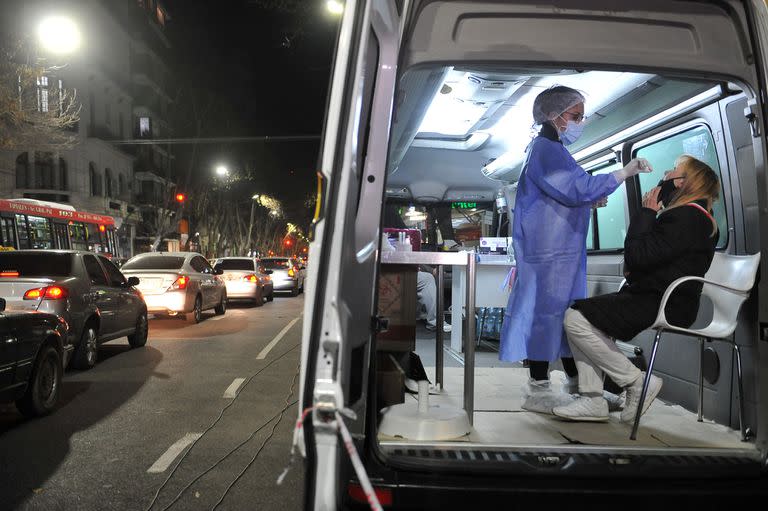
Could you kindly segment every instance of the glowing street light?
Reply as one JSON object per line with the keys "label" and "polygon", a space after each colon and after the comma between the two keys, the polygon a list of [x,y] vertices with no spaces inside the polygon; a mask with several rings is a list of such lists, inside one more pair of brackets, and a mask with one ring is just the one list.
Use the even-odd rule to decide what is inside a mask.
{"label": "glowing street light", "polygon": [[229,171],[227,167],[223,165],[220,165],[215,168],[216,175],[223,177],[228,175]]}
{"label": "glowing street light", "polygon": [[82,40],[80,31],[76,23],[70,18],[63,16],[52,16],[42,20],[38,26],[37,35],[42,48],[51,53],[63,55],[72,53],[79,48]]}
{"label": "glowing street light", "polygon": [[340,15],[343,13],[344,7],[343,3],[337,0],[328,0],[326,3],[326,7],[329,12],[335,15]]}

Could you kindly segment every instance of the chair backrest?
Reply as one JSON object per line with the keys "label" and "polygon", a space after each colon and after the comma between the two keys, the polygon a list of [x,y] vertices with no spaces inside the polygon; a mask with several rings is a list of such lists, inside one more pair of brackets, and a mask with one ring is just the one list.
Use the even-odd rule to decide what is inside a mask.
{"label": "chair backrest", "polygon": [[713,260],[705,276],[706,279],[734,288],[746,293],[753,287],[760,260],[760,253],[749,255],[734,255],[717,252],[714,256]]}
{"label": "chair backrest", "polygon": [[761,254],[742,256],[731,255],[722,253],[716,253],[709,270],[704,278],[738,290],[736,293],[705,283],[702,289],[702,295],[707,297],[711,300],[713,308],[713,314],[711,322],[706,328],[699,330],[705,337],[714,338],[727,338],[735,331],[738,321],[738,313],[754,284]]}

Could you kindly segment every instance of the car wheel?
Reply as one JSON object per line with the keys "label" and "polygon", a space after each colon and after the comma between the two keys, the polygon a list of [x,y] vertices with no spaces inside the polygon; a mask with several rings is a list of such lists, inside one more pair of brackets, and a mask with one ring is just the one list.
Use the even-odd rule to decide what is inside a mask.
{"label": "car wheel", "polygon": [[194,321],[194,323],[199,323],[202,318],[202,301],[200,296],[198,295],[195,300],[194,305],[193,311],[187,314],[186,319],[189,321]]}
{"label": "car wheel", "polygon": [[255,307],[260,307],[264,304],[265,299],[263,295],[263,288],[259,288],[256,292],[253,299],[253,303]]}
{"label": "car wheel", "polygon": [[82,336],[73,356],[72,364],[75,369],[86,370],[92,368],[96,363],[98,350],[97,352],[98,336],[95,327],[91,324],[86,324]]}
{"label": "car wheel", "polygon": [[274,291],[271,291],[267,297],[266,296],[266,301],[268,302],[272,302],[274,299]]}
{"label": "car wheel", "polygon": [[63,370],[61,357],[54,347],[46,345],[41,348],[27,389],[23,397],[16,401],[16,406],[21,413],[29,418],[48,414],[53,411],[58,401],[60,390]]}
{"label": "car wheel", "polygon": [[294,297],[298,296],[299,292],[298,282],[295,287],[291,290],[291,296]]}
{"label": "car wheel", "polygon": [[215,308],[215,314],[218,315],[224,315],[226,311],[227,303],[227,298],[226,293],[222,293],[222,295],[220,303]]}
{"label": "car wheel", "polygon": [[148,329],[147,312],[142,311],[137,319],[135,330],[133,335],[129,335],[128,338],[129,343],[132,348],[136,348],[144,346],[146,343],[148,335]]}

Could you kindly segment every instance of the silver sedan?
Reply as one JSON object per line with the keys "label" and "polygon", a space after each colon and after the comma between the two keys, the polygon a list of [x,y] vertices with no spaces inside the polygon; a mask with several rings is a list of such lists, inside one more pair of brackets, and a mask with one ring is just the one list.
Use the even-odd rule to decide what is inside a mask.
{"label": "silver sedan", "polygon": [[272,270],[264,270],[260,268],[257,259],[249,257],[224,257],[213,261],[213,268],[223,271],[222,278],[225,282],[228,300],[245,299],[250,300],[257,306],[261,306],[265,301],[273,301],[273,283],[271,278]]}

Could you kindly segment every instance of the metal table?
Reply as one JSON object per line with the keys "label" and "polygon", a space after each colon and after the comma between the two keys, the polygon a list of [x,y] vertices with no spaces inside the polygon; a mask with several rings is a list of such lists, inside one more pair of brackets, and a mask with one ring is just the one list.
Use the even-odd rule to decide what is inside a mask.
{"label": "metal table", "polygon": [[[436,384],[443,388],[444,306],[444,266],[449,265],[455,267],[466,268],[466,310],[474,312],[476,297],[476,267],[475,252],[425,252],[381,251],[381,264],[419,265],[423,264],[437,267],[437,276],[436,361],[436,373],[435,380]],[[473,423],[474,399],[475,342],[466,342],[464,346],[464,408],[467,413],[470,423]],[[464,327],[464,339],[475,339],[475,322],[469,314]],[[459,272],[453,272],[455,277]]]}

